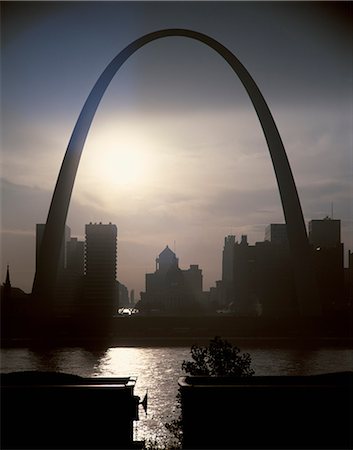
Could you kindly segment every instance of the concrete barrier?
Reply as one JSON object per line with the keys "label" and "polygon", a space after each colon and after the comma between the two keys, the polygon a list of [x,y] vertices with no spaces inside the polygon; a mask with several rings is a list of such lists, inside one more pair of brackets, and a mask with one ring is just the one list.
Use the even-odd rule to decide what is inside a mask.
{"label": "concrete barrier", "polygon": [[133,442],[133,421],[138,419],[138,411],[139,397],[133,395],[135,383],[134,378],[84,378],[69,374],[46,372],[19,372],[1,375],[1,448],[42,449],[78,449],[121,449],[140,448],[139,443]]}
{"label": "concrete barrier", "polygon": [[183,377],[179,379],[181,394],[183,426],[183,447],[187,449],[341,449],[353,449],[352,428],[353,430],[352,400],[353,372],[308,376],[270,376],[238,378],[228,377]]}

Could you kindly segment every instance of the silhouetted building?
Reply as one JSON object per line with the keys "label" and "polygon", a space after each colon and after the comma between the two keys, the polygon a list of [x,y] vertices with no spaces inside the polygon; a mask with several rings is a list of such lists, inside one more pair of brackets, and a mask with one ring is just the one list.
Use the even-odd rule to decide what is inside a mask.
{"label": "silhouetted building", "polygon": [[309,223],[309,240],[310,244],[314,247],[318,247],[331,248],[339,246],[341,243],[341,221],[339,220],[332,219],[327,216],[321,220],[311,220]]}
{"label": "silhouetted building", "polygon": [[236,239],[235,235],[229,235],[224,238],[224,245],[222,255],[222,279],[216,281],[216,287],[211,287],[209,291],[203,293],[204,297],[204,302],[208,309],[212,312],[220,311],[224,312],[229,308],[234,306],[235,294],[235,280],[234,278],[235,274],[234,263]]}
{"label": "silhouetted building", "polygon": [[11,293],[11,286],[9,270],[9,265],[7,265],[6,277],[5,282],[3,285],[4,289],[4,293],[3,291],[4,296],[9,297],[10,297]]}
{"label": "silhouetted building", "polygon": [[1,327],[2,329],[5,325],[5,320],[10,318],[12,314],[11,295],[11,288],[12,290],[10,279],[9,269],[9,265],[7,265],[6,275],[5,282],[2,284],[1,289],[1,295],[0,299],[1,305]]}
{"label": "silhouetted building", "polygon": [[179,261],[174,252],[167,245],[165,249],[160,253],[158,258],[156,258],[156,273],[158,270],[159,274],[165,274],[170,271],[177,270]]}
{"label": "silhouetted building", "polygon": [[[266,229],[265,242],[257,242],[254,247],[249,245],[244,235],[240,243],[236,242],[234,246],[234,304],[232,308],[235,312],[241,315],[253,314],[261,304],[261,311],[262,315],[279,316],[285,316],[299,313],[293,270],[293,262],[290,254],[285,224],[271,224]],[[320,220],[313,220],[309,222],[309,241],[312,247],[314,268],[317,279],[322,309],[327,313],[343,310],[347,307],[347,296],[344,289],[343,245],[340,241],[340,221],[327,218]]]}
{"label": "silhouetted building", "polygon": [[116,304],[117,289],[116,276],[117,242],[117,227],[113,224],[91,223],[85,226],[86,237],[85,256],[85,304],[99,313],[106,315],[113,315]]}
{"label": "silhouetted building", "polygon": [[[1,296],[0,294],[1,305],[6,307],[10,306],[14,306],[13,311],[16,315],[21,313],[21,301],[27,301],[30,296],[23,291],[19,288],[12,286],[10,279],[10,269],[8,264],[7,267],[5,281],[1,287]],[[16,303],[19,302],[19,304]]]}
{"label": "silhouetted building", "polygon": [[328,314],[345,308],[344,283],[344,256],[343,245],[341,242],[341,224],[340,220],[336,220],[326,217],[321,220],[313,220],[309,222],[309,241],[312,247],[314,262],[322,308],[324,313]]}
{"label": "silhouetted building", "polygon": [[[224,292],[224,285],[222,280],[218,280],[215,282],[216,286],[214,287],[210,287],[210,290],[207,292],[203,292],[204,298],[204,302],[210,312],[215,312],[221,309],[225,310],[226,309],[231,307],[235,302],[231,302],[227,304],[224,304],[225,295]],[[234,291],[234,286],[233,289]]]}
{"label": "silhouetted building", "polygon": [[257,297],[256,272],[256,248],[248,244],[246,235],[242,235],[240,243],[236,242],[234,246],[234,301],[232,308],[238,315],[254,315],[256,312]]}
{"label": "silhouetted building", "polygon": [[[62,271],[66,266],[67,253],[66,252],[67,248],[66,245],[69,240],[70,240],[71,232],[70,228],[66,225],[65,226],[65,233],[63,237],[60,256],[58,272]],[[36,269],[38,265],[38,260],[41,242],[42,242],[45,226],[47,224],[36,224]]]}
{"label": "silhouetted building", "polygon": [[255,243],[256,265],[256,289],[258,302],[261,306],[261,311],[262,315],[280,317],[295,315],[299,314],[299,308],[296,291],[292,264],[293,264],[288,245],[284,240],[283,244],[276,241],[276,243],[266,241]]}
{"label": "silhouetted building", "polygon": [[76,238],[71,237],[69,241],[66,242],[66,268],[59,273],[56,291],[55,294],[55,313],[60,316],[63,315],[65,316],[74,314],[78,315],[82,313],[83,290],[84,274],[84,265],[85,245],[84,241],[80,241]]}
{"label": "silhouetted building", "polygon": [[127,308],[131,307],[130,301],[128,289],[125,285],[117,281],[118,287],[118,300],[116,305],[116,309],[121,308]]}
{"label": "silhouetted building", "polygon": [[135,304],[135,293],[133,288],[130,292],[130,305],[133,307]]}
{"label": "silhouetted building", "polygon": [[68,271],[72,274],[79,276],[84,276],[84,263],[85,249],[85,245],[84,241],[80,241],[76,238],[71,238],[67,243],[66,253],[67,257],[67,262],[66,267]]}
{"label": "silhouetted building", "polygon": [[234,259],[235,237],[234,235],[227,235],[224,240],[224,245],[222,257],[222,283],[218,285],[218,290],[221,290],[220,295],[220,300],[221,306],[227,305],[234,301]]}
{"label": "silhouetted building", "polygon": [[285,229],[281,224],[271,224],[267,229],[267,240],[249,246],[246,235],[242,235],[240,243],[236,242],[234,246],[234,302],[230,305],[232,310],[238,315],[248,316],[253,315],[261,315],[282,317],[297,313],[296,295],[292,264]]}
{"label": "silhouetted building", "polygon": [[353,306],[353,253],[349,249],[348,254],[348,267],[344,269],[344,282],[345,286],[344,291],[345,303],[348,309],[352,312]]}
{"label": "silhouetted building", "polygon": [[141,292],[141,300],[138,305],[140,311],[145,312],[168,313],[186,313],[199,308],[202,295],[202,270],[196,265],[191,265],[189,269],[185,270],[181,270],[178,265],[178,259],[173,251],[167,245],[156,260],[156,270],[154,273],[146,274],[146,292]]}
{"label": "silhouetted building", "polygon": [[7,266],[5,281],[0,288],[0,326],[1,338],[8,338],[12,336],[15,336],[19,329],[23,328],[23,324],[28,322],[28,318],[32,304],[30,300],[30,296],[20,289],[15,287],[12,287],[10,279],[10,273],[9,264]]}
{"label": "silhouetted building", "polygon": [[288,245],[288,240],[287,229],[286,224],[271,224],[266,227],[265,232],[265,241],[268,241],[274,244]]}

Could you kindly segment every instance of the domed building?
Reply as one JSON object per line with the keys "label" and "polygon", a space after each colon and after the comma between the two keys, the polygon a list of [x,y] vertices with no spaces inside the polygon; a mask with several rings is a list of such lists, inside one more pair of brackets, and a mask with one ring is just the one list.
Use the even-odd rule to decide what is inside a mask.
{"label": "domed building", "polygon": [[190,265],[189,269],[185,270],[179,269],[179,261],[174,252],[167,246],[156,259],[156,269],[154,273],[146,274],[146,292],[141,292],[141,300],[139,303],[139,308],[141,312],[154,313],[187,313],[199,309],[202,295],[202,270],[196,265]]}

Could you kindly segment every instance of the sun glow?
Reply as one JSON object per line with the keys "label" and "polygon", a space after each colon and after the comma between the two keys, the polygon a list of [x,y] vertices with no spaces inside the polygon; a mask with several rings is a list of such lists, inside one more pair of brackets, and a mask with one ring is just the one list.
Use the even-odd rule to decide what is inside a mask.
{"label": "sun glow", "polygon": [[136,133],[136,128],[120,125],[107,124],[108,126],[97,126],[87,141],[85,151],[82,156],[77,183],[77,189],[78,195],[82,194],[86,197],[86,193],[94,194],[105,202],[110,204],[119,200],[119,205],[124,204],[124,196],[128,195],[131,202],[131,195],[146,195],[159,180],[160,166],[162,162],[161,157],[161,145],[144,132]]}
{"label": "sun glow", "polygon": [[133,148],[128,146],[126,147],[111,148],[104,152],[104,157],[100,160],[99,165],[96,169],[105,183],[119,187],[123,186],[128,187],[136,187],[144,183],[149,175],[148,172],[148,158],[143,148]]}

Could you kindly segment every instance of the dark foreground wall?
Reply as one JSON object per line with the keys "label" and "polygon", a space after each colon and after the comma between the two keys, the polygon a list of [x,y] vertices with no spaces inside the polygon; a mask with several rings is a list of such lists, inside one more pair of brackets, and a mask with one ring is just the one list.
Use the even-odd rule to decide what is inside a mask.
{"label": "dark foreground wall", "polygon": [[351,449],[353,443],[352,432],[353,428],[352,401],[353,372],[311,376],[293,377],[282,377],[278,376],[237,378],[186,377],[180,378],[184,438],[183,447],[187,449],[341,449]]}
{"label": "dark foreground wall", "polygon": [[122,449],[136,448],[138,444],[133,442],[133,420],[138,420],[138,408],[139,398],[133,395],[135,381],[129,378],[84,378],[73,375],[59,373],[33,372],[20,372],[1,375],[1,449],[19,448],[24,449]]}

